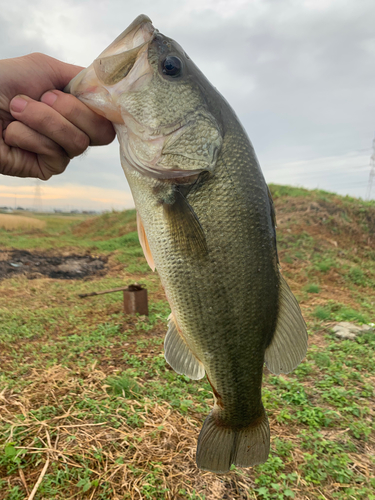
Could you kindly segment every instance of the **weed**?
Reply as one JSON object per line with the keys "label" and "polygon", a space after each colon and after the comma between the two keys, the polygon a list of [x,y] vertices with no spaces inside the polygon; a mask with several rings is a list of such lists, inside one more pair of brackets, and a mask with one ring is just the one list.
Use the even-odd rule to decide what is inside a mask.
{"label": "weed", "polygon": [[326,307],[317,306],[314,312],[314,316],[319,319],[324,321],[325,320],[326,320],[331,317],[329,316],[331,315],[330,310]]}
{"label": "weed", "polygon": [[349,280],[353,283],[357,285],[361,285],[365,286],[366,284],[366,278],[364,273],[361,268],[356,267],[352,267],[349,271],[348,276]]}
{"label": "weed", "polygon": [[314,359],[318,367],[322,368],[326,368],[330,366],[331,364],[331,360],[328,354],[323,352],[318,352],[314,354]]}
{"label": "weed", "polygon": [[320,261],[316,262],[315,266],[316,270],[317,270],[323,273],[327,273],[331,268],[335,266],[335,261],[332,259],[328,258]]}
{"label": "weed", "polygon": [[319,293],[320,291],[320,287],[318,285],[314,284],[310,284],[306,289],[307,292],[310,293]]}
{"label": "weed", "polygon": [[139,394],[140,390],[139,386],[133,378],[126,374],[121,375],[123,376],[117,377],[110,377],[106,379],[106,383],[108,387],[108,392],[115,395],[119,395],[127,398],[132,397]]}

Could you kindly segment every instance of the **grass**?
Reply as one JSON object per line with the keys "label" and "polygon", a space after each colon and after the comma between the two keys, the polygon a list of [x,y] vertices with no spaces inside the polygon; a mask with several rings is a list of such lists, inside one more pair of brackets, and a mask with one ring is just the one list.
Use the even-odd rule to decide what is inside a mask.
{"label": "grass", "polygon": [[[309,331],[309,351],[303,363],[292,374],[276,377],[265,370],[263,400],[269,417],[271,430],[271,453],[267,463],[248,469],[232,467],[231,472],[220,476],[197,470],[195,464],[196,443],[201,426],[213,403],[210,387],[206,379],[196,382],[174,373],[163,359],[163,342],[169,310],[158,276],[148,270],[136,236],[134,211],[107,214],[94,218],[37,215],[45,224],[44,228],[36,230],[0,230],[1,250],[13,247],[69,253],[91,252],[108,256],[108,275],[82,281],[19,277],[0,281],[0,500],[20,500],[28,497],[38,479],[45,471],[34,499],[135,499],[220,500],[224,499],[375,500],[375,426],[374,422],[375,334],[370,331],[353,340],[338,340],[330,331],[336,321],[349,321],[359,324],[374,322],[375,288],[375,260],[373,235],[374,205],[324,192],[272,185],[278,220],[278,243],[282,271],[299,300]],[[150,316],[132,317],[123,315],[121,292],[79,300],[78,294],[118,287],[136,281],[146,284],[149,295]]]}
{"label": "grass", "polygon": [[18,215],[4,214],[0,214],[0,228],[7,230],[20,229],[40,229],[45,228],[46,222],[32,217],[27,217]]}
{"label": "grass", "polygon": [[313,284],[311,284],[306,287],[306,291],[309,293],[318,293],[320,292],[320,288],[319,285]]}

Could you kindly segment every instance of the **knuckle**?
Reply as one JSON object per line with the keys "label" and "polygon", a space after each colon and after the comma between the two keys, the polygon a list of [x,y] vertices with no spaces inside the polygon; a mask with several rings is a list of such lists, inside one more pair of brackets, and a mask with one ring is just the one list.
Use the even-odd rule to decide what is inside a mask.
{"label": "knuckle", "polygon": [[39,119],[36,123],[38,124],[38,128],[42,130],[50,131],[53,130],[54,126],[54,121],[53,117],[48,111],[47,113],[40,115]]}
{"label": "knuckle", "polygon": [[15,122],[12,122],[6,127],[2,134],[5,144],[10,145],[11,137],[12,139],[12,134],[14,126],[13,123]]}
{"label": "knuckle", "polygon": [[61,92],[61,96],[59,93],[58,100],[59,98],[62,106],[61,112],[69,121],[73,122],[77,122],[81,116],[83,112],[80,103],[77,98],[69,94],[65,94]]}
{"label": "knuckle", "polygon": [[39,171],[38,179],[45,181],[49,180],[52,176],[52,172],[48,170],[45,168],[41,167]]}
{"label": "knuckle", "polygon": [[54,175],[58,175],[63,173],[69,163],[69,159],[66,155],[61,153],[49,158],[48,161],[44,158],[39,160],[39,178],[42,180],[46,180],[50,179]]}
{"label": "knuckle", "polygon": [[39,52],[33,52],[24,56],[23,56],[26,60],[30,60],[31,61],[35,64],[40,64],[40,63],[43,59],[45,56],[45,55]]}
{"label": "knuckle", "polygon": [[[14,121],[9,124],[5,130],[3,134],[3,138],[6,144],[10,146],[18,146],[18,144],[25,136],[25,128],[22,123],[18,121]],[[27,128],[26,133],[27,135]]]}
{"label": "knuckle", "polygon": [[44,57],[44,54],[43,54],[39,52],[33,52],[28,55],[31,58],[39,58]]}
{"label": "knuckle", "polygon": [[103,119],[99,125],[95,129],[95,134],[92,138],[92,145],[105,145],[111,143],[115,137],[115,132],[113,127],[111,123]]}
{"label": "knuckle", "polygon": [[16,170],[14,168],[14,164],[11,160],[11,156],[12,155],[8,154],[0,148],[0,173],[6,175],[12,175],[12,170]]}
{"label": "knuckle", "polygon": [[75,134],[71,149],[73,153],[73,156],[77,156],[81,154],[88,148],[90,144],[90,140],[88,136],[82,132],[78,132],[80,133]]}

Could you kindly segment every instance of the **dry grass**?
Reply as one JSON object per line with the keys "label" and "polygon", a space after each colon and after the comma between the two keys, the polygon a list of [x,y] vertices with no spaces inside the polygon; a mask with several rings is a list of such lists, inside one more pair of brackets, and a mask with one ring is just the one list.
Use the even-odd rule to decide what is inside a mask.
{"label": "dry grass", "polygon": [[[136,399],[126,399],[130,410],[126,416],[119,405],[113,405],[112,412],[107,411],[104,418],[82,411],[79,401],[95,398],[99,408],[101,402],[108,401],[105,383],[106,374],[92,367],[91,371],[81,371],[78,375],[65,367],[55,366],[49,370],[32,373],[33,381],[21,395],[6,391],[0,392],[0,423],[11,425],[10,442],[18,428],[22,428],[24,446],[15,448],[23,451],[27,456],[38,455],[40,461],[34,469],[29,468],[8,479],[13,486],[20,484],[27,491],[31,491],[43,471],[44,466],[49,463],[48,473],[67,467],[83,471],[89,470],[91,481],[108,482],[111,486],[111,497],[115,500],[126,499],[139,500],[149,498],[145,493],[148,484],[157,482],[159,493],[165,489],[164,496],[166,500],[184,500],[189,493],[204,492],[206,500],[238,499],[247,500],[256,498],[250,489],[254,484],[250,477],[239,478],[234,472],[219,476],[211,473],[197,472],[195,461],[195,450],[201,422],[198,417],[182,415],[165,402],[160,404],[147,398],[141,402]],[[42,406],[59,406],[59,414],[46,419],[40,420],[32,413]],[[92,487],[87,497],[72,483],[71,488],[66,494],[78,498],[97,498],[97,488]],[[126,423],[130,413],[140,419],[139,426],[130,426]],[[71,400],[72,393],[77,396],[72,405]],[[0,500],[8,499],[2,495],[0,490]],[[98,396],[98,389],[102,391],[103,397]],[[85,378],[85,386],[79,382]]]}
{"label": "dry grass", "polygon": [[7,230],[33,229],[42,229],[46,227],[46,222],[35,218],[25,216],[6,214],[0,214],[0,228]]}
{"label": "dry grass", "polygon": [[[109,401],[105,380],[107,375],[94,367],[78,371],[56,365],[47,370],[34,370],[30,377],[31,384],[20,394],[5,390],[0,393],[0,424],[12,427],[7,442],[22,438],[22,445],[15,448],[29,458],[33,456],[37,458],[34,467],[21,468],[8,477],[8,485],[14,488],[18,484],[28,496],[41,477],[50,482],[64,470],[72,470],[80,477],[89,474],[91,485],[87,492],[82,491],[82,486],[77,488],[77,478],[57,499],[101,499],[99,488],[95,485],[106,483],[110,485],[109,497],[113,500],[145,500],[155,498],[169,500],[203,499],[208,500],[254,500],[259,498],[255,491],[257,475],[255,469],[247,469],[246,474],[240,475],[241,469],[221,475],[198,471],[195,464],[195,454],[197,439],[202,421],[201,416],[193,412],[183,415],[166,402],[159,402],[147,397],[140,402],[136,396],[125,398],[128,411],[124,412],[124,396],[115,396]],[[307,482],[298,472],[305,460],[304,453],[298,434],[299,426],[281,424],[277,418],[280,410],[270,412],[271,445],[280,438],[292,444],[292,451],[283,474],[297,473],[298,479],[291,489],[295,500],[333,499],[343,488],[342,484],[335,482],[325,485],[324,491]],[[349,453],[352,466],[362,478],[371,478],[374,474],[374,465],[371,459],[374,449],[374,440],[364,443],[362,453]],[[333,443],[341,442],[348,430],[324,429],[321,436]],[[41,419],[37,413],[41,407],[59,408],[52,416]],[[80,406],[83,400],[97,402],[97,412],[88,411]],[[129,415],[134,415],[140,421],[138,425],[128,425]],[[157,496],[148,495],[148,486],[153,493],[157,485]],[[0,491],[0,500],[8,500],[8,496]],[[35,498],[50,500],[45,493]],[[270,498],[288,500],[284,496]],[[102,411],[104,403],[106,410]]]}

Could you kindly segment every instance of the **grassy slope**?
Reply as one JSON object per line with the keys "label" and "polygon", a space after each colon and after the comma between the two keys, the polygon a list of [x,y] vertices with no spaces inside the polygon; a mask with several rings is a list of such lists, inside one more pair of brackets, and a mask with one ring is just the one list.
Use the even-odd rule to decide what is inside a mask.
{"label": "grassy slope", "polygon": [[[137,240],[134,212],[114,213],[87,220],[48,216],[46,230],[0,232],[1,250],[10,247],[51,251],[109,253],[109,273],[104,277],[79,282],[45,279],[28,280],[21,277],[0,281],[0,499],[20,500],[30,493],[47,462],[48,467],[34,499],[206,499],[375,499],[375,434],[374,429],[375,335],[370,333],[352,341],[337,341],[329,331],[334,321],[347,320],[360,323],[375,321],[375,205],[318,191],[271,186],[277,211],[279,252],[282,270],[300,301],[310,334],[310,346],[306,360],[290,375],[276,378],[266,370],[263,397],[271,425],[271,454],[266,464],[245,470],[235,469],[222,476],[197,471],[194,460],[196,443],[200,427],[212,404],[212,396],[206,380],[194,382],[175,374],[164,362],[162,346],[169,310],[157,275],[149,272]],[[81,300],[76,297],[79,293],[119,286],[135,281],[147,284],[150,301],[150,317],[127,317],[122,314],[121,293]]]}

